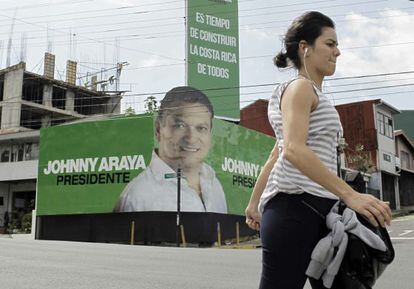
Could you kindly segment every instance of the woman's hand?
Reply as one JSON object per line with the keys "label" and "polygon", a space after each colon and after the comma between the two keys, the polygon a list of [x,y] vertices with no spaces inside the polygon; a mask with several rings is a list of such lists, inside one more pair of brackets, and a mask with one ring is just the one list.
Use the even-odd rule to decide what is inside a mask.
{"label": "woman's hand", "polygon": [[367,194],[362,194],[355,191],[351,196],[347,197],[344,201],[348,207],[352,209],[362,215],[368,218],[373,225],[378,226],[379,224],[384,228],[386,223],[389,226],[391,223],[392,215],[391,210],[387,202],[384,202],[371,195]]}
{"label": "woman's hand", "polygon": [[261,215],[258,210],[258,205],[249,203],[245,211],[246,219],[246,223],[251,229],[259,231],[260,230],[261,216]]}

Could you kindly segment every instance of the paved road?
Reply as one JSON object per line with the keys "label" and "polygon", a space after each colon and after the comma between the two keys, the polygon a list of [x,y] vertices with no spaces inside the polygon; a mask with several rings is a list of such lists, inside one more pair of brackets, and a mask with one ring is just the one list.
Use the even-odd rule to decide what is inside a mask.
{"label": "paved road", "polygon": [[[256,289],[260,272],[260,249],[245,250],[181,248],[169,248],[87,243],[43,241],[35,241],[16,236],[12,239],[4,237],[0,238],[0,288],[15,289],[83,289],[103,289],[108,288],[137,289],[234,289]],[[374,289],[414,289],[414,215],[403,219],[395,220],[390,229],[397,255],[397,259],[385,273],[379,281]]]}
{"label": "paved road", "polygon": [[63,242],[17,240],[0,238],[0,288],[15,289],[84,289],[103,289],[107,288],[138,289],[188,289],[201,288],[205,289],[218,288],[226,289],[237,288],[255,288],[259,272],[260,250],[238,250],[183,248],[171,248],[102,244]]}

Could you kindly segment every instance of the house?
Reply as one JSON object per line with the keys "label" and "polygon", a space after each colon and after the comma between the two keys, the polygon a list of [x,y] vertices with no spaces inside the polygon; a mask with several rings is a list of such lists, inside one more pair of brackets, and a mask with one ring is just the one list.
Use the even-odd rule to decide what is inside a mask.
{"label": "house", "polygon": [[399,160],[397,167],[399,167],[399,173],[400,175],[398,180],[399,184],[400,196],[400,204],[402,209],[414,209],[414,143],[407,135],[403,130],[398,130],[394,132],[396,143],[395,141],[396,149],[396,154]]}
{"label": "house", "polygon": [[268,100],[259,99],[241,109],[240,116],[240,126],[248,128],[261,132],[270,136],[275,137],[274,132],[269,122],[267,113],[268,107]]}
{"label": "house", "polygon": [[4,227],[6,222],[20,217],[33,209],[36,195],[36,181],[38,169],[39,142],[40,128],[88,118],[92,115],[98,115],[119,114],[121,95],[117,91],[111,94],[104,91],[98,91],[95,86],[87,87],[76,85],[76,62],[68,61],[67,66],[66,81],[59,80],[54,78],[55,64],[55,55],[46,52],[44,64],[44,74],[40,75],[27,71],[24,62],[0,70],[0,227]]}
{"label": "house", "polygon": [[345,167],[360,171],[364,170],[368,171],[371,176],[368,185],[368,192],[385,201],[389,201],[392,209],[400,209],[399,187],[398,180],[399,174],[396,167],[397,163],[394,133],[394,116],[401,112],[381,99],[372,100],[350,103],[336,106],[344,131],[344,136],[348,146],[345,152]]}
{"label": "house", "polygon": [[[346,173],[345,177],[349,183],[356,182],[354,186],[362,190],[361,183],[356,181],[361,177],[368,182],[366,188],[363,190],[383,200],[390,202],[391,209],[400,209],[399,180],[399,169],[397,169],[397,160],[396,144],[394,136],[394,117],[400,114],[399,110],[380,99],[372,100],[350,103],[336,106],[344,131],[344,136],[348,145],[342,158],[342,171]],[[267,118],[267,112],[268,100],[259,100],[241,109],[241,116],[240,125],[256,130],[269,135],[275,136]],[[355,172],[360,172],[360,176]]]}

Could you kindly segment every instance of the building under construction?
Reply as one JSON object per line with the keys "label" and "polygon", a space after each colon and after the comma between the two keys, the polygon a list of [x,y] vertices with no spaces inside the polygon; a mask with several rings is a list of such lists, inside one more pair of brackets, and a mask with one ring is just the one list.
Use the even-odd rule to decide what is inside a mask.
{"label": "building under construction", "polygon": [[38,155],[40,128],[42,128],[73,121],[85,119],[93,115],[111,115],[120,113],[120,107],[121,93],[116,91],[111,93],[97,90],[96,77],[89,87],[76,85],[76,62],[67,60],[66,73],[66,81],[59,80],[54,78],[55,64],[55,55],[46,52],[44,64],[44,74],[40,75],[25,70],[27,65],[23,62],[0,70],[0,230],[8,226],[14,228],[22,225],[18,223],[24,214],[31,212],[34,207],[36,191],[36,182],[38,166]]}

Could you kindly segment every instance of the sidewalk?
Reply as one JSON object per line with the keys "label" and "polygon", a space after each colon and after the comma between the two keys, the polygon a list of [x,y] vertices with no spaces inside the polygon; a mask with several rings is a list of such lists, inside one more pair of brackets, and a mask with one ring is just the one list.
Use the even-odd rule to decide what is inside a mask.
{"label": "sidewalk", "polygon": [[27,240],[34,240],[34,239],[33,235],[29,234],[0,234],[0,238],[8,238],[12,239]]}
{"label": "sidewalk", "polygon": [[401,210],[396,210],[392,211],[392,217],[393,219],[396,218],[405,216],[414,214],[414,211],[413,210],[403,209]]}

